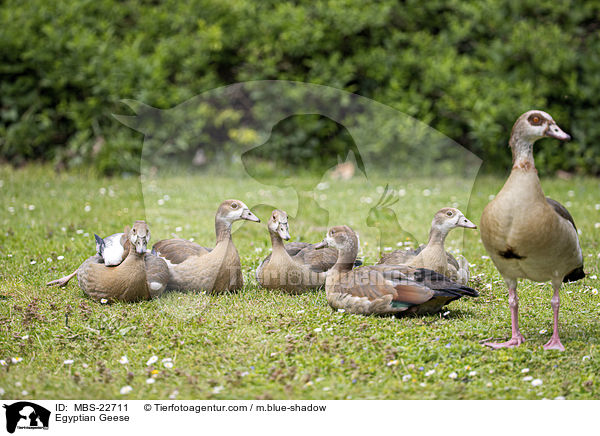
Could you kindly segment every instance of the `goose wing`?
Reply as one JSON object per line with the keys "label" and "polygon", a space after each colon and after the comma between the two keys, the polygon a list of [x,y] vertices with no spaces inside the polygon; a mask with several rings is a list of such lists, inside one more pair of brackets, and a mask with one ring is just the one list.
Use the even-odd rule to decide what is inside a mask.
{"label": "goose wing", "polygon": [[347,280],[342,280],[339,285],[341,290],[356,297],[366,298],[372,301],[379,300],[390,294],[392,306],[399,305],[408,307],[426,302],[433,296],[434,292],[422,283],[417,282],[406,275],[400,269],[391,267],[383,268],[376,266],[367,266],[355,270],[347,276]]}
{"label": "goose wing", "polygon": [[191,256],[201,256],[210,252],[211,250],[193,242],[182,239],[168,239],[156,242],[153,246],[152,253],[167,260],[172,264],[178,264],[183,262]]}

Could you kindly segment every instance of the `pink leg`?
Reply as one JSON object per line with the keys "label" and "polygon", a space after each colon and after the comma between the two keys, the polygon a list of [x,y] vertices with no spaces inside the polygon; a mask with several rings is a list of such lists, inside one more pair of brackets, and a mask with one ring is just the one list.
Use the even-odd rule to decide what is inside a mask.
{"label": "pink leg", "polygon": [[518,299],[516,291],[516,282],[509,284],[509,306],[511,313],[512,335],[511,340],[502,343],[488,342],[483,344],[494,349],[519,346],[525,341],[524,338],[520,332],[518,322]]}
{"label": "pink leg", "polygon": [[75,270],[74,272],[70,274],[59,279],[54,280],[47,283],[46,285],[49,286],[53,286],[62,287],[66,285],[77,273],[78,270]]}
{"label": "pink leg", "polygon": [[544,350],[555,350],[564,351],[565,349],[560,340],[558,332],[558,325],[560,301],[559,293],[561,282],[557,283],[553,282],[554,293],[551,301],[551,305],[553,310],[554,320],[553,333],[551,338],[544,346]]}

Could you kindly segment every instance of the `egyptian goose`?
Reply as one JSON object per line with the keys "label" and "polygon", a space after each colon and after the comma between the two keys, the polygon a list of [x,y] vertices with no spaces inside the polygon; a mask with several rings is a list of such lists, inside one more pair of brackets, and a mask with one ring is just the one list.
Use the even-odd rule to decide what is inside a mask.
{"label": "egyptian goose", "polygon": [[545,349],[565,350],[558,335],[559,293],[562,282],[576,281],[584,277],[582,252],[573,218],[564,206],[544,195],[534,163],[533,144],[542,137],[552,137],[566,142],[571,137],[561,130],[549,114],[538,110],[533,110],[520,115],[513,127],[509,144],[512,150],[513,164],[511,173],[503,187],[493,200],[485,207],[480,222],[482,242],[508,287],[512,326],[512,336],[509,341],[501,343],[485,343],[492,348],[513,347],[525,342],[518,325],[518,311],[517,282],[520,277],[539,282],[551,281],[554,291],[551,301],[554,317],[554,327],[551,339],[544,345]]}
{"label": "egyptian goose", "polygon": [[89,258],[77,269],[77,276],[80,287],[91,298],[98,301],[105,299],[109,301],[124,301],[129,302],[149,299],[151,295],[147,281],[145,258],[147,245],[150,234],[147,224],[143,221],[136,221],[128,234],[128,254],[124,261],[117,266],[107,266],[101,262],[101,258],[98,254]]}
{"label": "egyptian goose", "polygon": [[169,268],[170,274],[168,289],[205,291],[211,293],[225,291],[237,290],[243,287],[243,280],[239,255],[231,237],[231,229],[233,222],[241,220],[261,222],[249,209],[244,203],[238,200],[226,200],[219,206],[215,218],[216,244],[214,249],[210,250],[195,243],[181,239],[171,239],[158,241],[153,247],[153,252],[166,261]]}
{"label": "egyptian goose", "polygon": [[325,238],[316,248],[331,246],[339,251],[336,264],[327,274],[325,287],[327,300],[331,307],[358,314],[375,314],[384,315],[401,313],[427,314],[437,312],[445,305],[463,296],[478,296],[475,290],[451,281],[446,277],[431,270],[403,265],[380,265],[368,266],[352,269],[358,250],[358,236],[349,226],[338,226],[330,229]]}
{"label": "egyptian goose", "polygon": [[469,220],[457,208],[441,208],[435,215],[432,221],[428,242],[426,246],[421,246],[415,250],[397,250],[383,256],[377,264],[400,265],[406,265],[418,268],[427,268],[444,275],[456,282],[466,285],[469,279],[469,264],[463,256],[459,256],[458,260],[451,254],[445,251],[444,245],[446,237],[452,229],[460,227],[471,229],[477,229],[476,225]]}
{"label": "egyptian goose", "polygon": [[[129,252],[128,238],[127,237],[130,229],[127,225],[123,233],[116,233],[104,238],[102,238],[96,234],[94,234],[96,245],[96,253],[99,257],[98,261],[108,266],[115,266],[120,264],[127,256]],[[55,280],[51,281],[46,284],[48,286],[56,286],[61,287],[66,286],[71,279],[76,275],[78,270],[76,269],[75,271],[68,275]]]}
{"label": "egyptian goose", "polygon": [[[59,279],[48,282],[46,286],[55,286],[62,287],[66,286],[71,279],[78,274],[81,267],[90,263],[104,264],[106,266],[116,266],[121,264],[129,254],[131,242],[128,237],[130,231],[130,227],[126,225],[124,233],[117,233],[103,239],[95,234],[96,244],[96,255],[89,258],[77,269],[72,273]],[[160,296],[164,291],[168,283],[169,275],[169,271],[166,262],[153,254],[146,252],[144,258],[146,269],[146,276],[150,294],[154,298]],[[150,239],[149,229],[146,239],[146,244]]]}
{"label": "egyptian goose", "polygon": [[282,289],[291,293],[297,293],[322,286],[325,282],[325,272],[335,264],[337,257],[336,249],[328,249],[316,251],[313,244],[298,242],[284,245],[283,240],[290,240],[287,212],[275,209],[272,213],[267,224],[272,242],[272,252],[261,263],[256,271],[256,279],[263,287],[273,289]]}

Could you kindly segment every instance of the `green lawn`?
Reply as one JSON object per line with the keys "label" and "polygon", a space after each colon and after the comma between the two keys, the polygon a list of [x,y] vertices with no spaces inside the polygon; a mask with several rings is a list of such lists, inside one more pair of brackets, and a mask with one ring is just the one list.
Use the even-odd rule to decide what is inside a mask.
{"label": "green lawn", "polygon": [[[215,296],[172,292],[156,300],[135,304],[100,305],[87,298],[74,280],[64,289],[46,288],[44,283],[74,270],[95,249],[93,234],[109,235],[138,219],[148,219],[154,241],[176,235],[207,245],[214,245],[214,212],[222,199],[238,198],[256,210],[263,220],[273,204],[299,218],[290,221],[291,237],[316,242],[323,238],[327,224],[351,224],[360,234],[365,264],[378,260],[380,229],[383,248],[405,239],[400,227],[424,242],[434,211],[453,202],[476,224],[487,201],[502,186],[502,178],[482,178],[473,184],[457,180],[356,179],[341,183],[324,178],[314,197],[303,193],[297,198],[293,189],[251,185],[245,178],[196,176],[141,182],[136,178],[101,178],[84,172],[56,174],[49,168],[35,166],[19,170],[0,167],[1,232],[0,239],[0,357],[0,398],[64,399],[153,398],[205,399],[209,398],[244,399],[535,399],[547,398],[588,399],[600,397],[600,300],[598,279],[600,257],[600,184],[599,179],[542,180],[547,194],[567,205],[579,226],[588,279],[562,287],[560,332],[567,352],[544,352],[542,346],[552,333],[551,286],[523,281],[519,286],[521,330],[528,342],[516,349],[493,351],[479,344],[486,339],[510,337],[510,319],[505,286],[484,250],[477,231],[452,232],[447,246],[463,253],[474,265],[472,286],[480,291],[480,297],[451,303],[445,315],[396,319],[358,316],[331,311],[322,290],[297,297],[259,288],[253,271],[270,246],[265,224],[245,223],[237,228],[233,238],[242,258],[246,285],[240,293]],[[387,183],[403,194],[393,208],[399,223],[388,210],[367,219]],[[307,193],[321,180],[305,177],[285,184]],[[131,393],[120,395],[121,387],[132,386]],[[527,377],[543,380],[535,386]],[[159,357],[155,363],[146,364],[153,355]],[[128,363],[119,362],[126,355]]]}

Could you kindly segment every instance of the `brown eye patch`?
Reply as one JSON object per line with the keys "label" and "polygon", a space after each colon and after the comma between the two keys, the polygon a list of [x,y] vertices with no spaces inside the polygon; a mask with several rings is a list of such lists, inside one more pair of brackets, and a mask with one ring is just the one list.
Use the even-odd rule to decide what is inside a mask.
{"label": "brown eye patch", "polygon": [[543,118],[538,114],[533,114],[529,116],[528,121],[533,125],[541,125]]}

